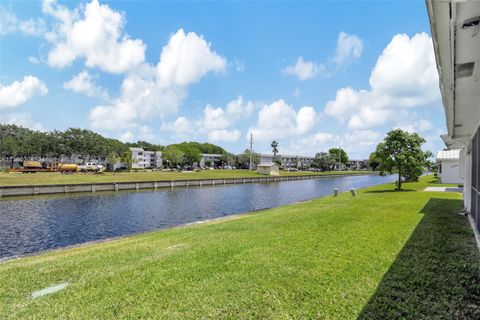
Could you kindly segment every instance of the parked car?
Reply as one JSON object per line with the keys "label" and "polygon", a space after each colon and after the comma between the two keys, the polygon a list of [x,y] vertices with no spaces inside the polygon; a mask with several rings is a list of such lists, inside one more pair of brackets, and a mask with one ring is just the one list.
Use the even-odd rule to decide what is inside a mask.
{"label": "parked car", "polygon": [[88,172],[94,172],[96,173],[105,171],[105,166],[97,164],[96,162],[85,162],[87,163],[78,166],[78,170],[85,173]]}

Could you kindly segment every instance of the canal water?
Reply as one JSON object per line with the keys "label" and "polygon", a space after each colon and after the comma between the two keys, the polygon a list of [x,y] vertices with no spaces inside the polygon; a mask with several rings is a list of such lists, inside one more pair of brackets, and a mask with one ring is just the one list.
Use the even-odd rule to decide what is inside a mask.
{"label": "canal water", "polygon": [[12,200],[0,200],[0,258],[8,257],[113,237],[169,227],[192,222],[278,206],[331,194],[334,188],[344,191],[354,188],[360,188],[393,181],[395,176],[364,175],[360,176],[300,180],[271,183],[262,183],[207,187],[166,189],[153,191],[107,193],[23,198]]}

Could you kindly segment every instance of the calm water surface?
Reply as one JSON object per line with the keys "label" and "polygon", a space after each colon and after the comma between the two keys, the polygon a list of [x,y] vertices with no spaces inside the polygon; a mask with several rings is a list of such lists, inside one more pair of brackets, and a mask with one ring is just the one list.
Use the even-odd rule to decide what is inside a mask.
{"label": "calm water surface", "polygon": [[99,194],[84,194],[49,197],[39,197],[0,201],[0,258],[41,251],[101,239],[174,226],[186,223],[288,204],[331,194],[334,188],[344,191],[394,181],[394,176],[383,177],[372,175],[363,176],[315,179],[269,183],[263,183],[195,188],[182,188],[153,191],[126,192]]}

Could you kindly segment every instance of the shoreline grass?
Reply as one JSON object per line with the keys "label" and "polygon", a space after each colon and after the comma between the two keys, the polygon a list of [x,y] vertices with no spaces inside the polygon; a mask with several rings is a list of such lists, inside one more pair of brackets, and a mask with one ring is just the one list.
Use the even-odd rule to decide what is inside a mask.
{"label": "shoreline grass", "polygon": [[[204,179],[250,178],[251,177],[265,177],[265,175],[258,175],[255,171],[243,170],[208,170],[210,171],[192,172],[187,173],[183,172],[164,172],[160,171],[138,172],[128,172],[93,174],[85,174],[63,175],[58,172],[50,173],[0,173],[0,186],[15,186],[38,185],[63,184],[100,183],[137,182],[143,181],[182,180],[189,179],[193,180]],[[345,171],[315,172],[307,171],[291,172],[281,171],[281,176],[321,175],[344,174],[367,174],[372,173],[369,171]]]}
{"label": "shoreline grass", "polygon": [[[480,316],[480,254],[467,218],[457,214],[462,207],[461,195],[457,193],[439,193],[422,191],[428,184],[428,177],[423,177],[419,183],[404,183],[405,192],[395,192],[393,183],[359,190],[357,198],[343,192],[339,197],[325,197],[240,216],[234,219],[154,232],[0,263],[0,319],[100,318],[104,319],[137,318],[192,319],[205,318],[248,318],[288,319],[295,318],[345,319],[386,319],[399,318],[472,319]],[[28,298],[31,292],[64,282],[71,283],[65,290],[33,300]]]}

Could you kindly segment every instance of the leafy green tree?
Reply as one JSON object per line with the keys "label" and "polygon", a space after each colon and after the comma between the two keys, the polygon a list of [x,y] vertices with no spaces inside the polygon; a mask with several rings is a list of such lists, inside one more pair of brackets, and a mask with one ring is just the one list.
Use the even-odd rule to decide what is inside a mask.
{"label": "leafy green tree", "polygon": [[177,147],[173,145],[169,145],[163,152],[163,156],[168,162],[170,166],[176,166],[183,161],[184,153]]}
{"label": "leafy green tree", "polygon": [[380,165],[380,161],[377,157],[375,153],[376,152],[372,152],[369,157],[368,161],[368,165],[374,172]]}
{"label": "leafy green tree", "polygon": [[330,155],[334,162],[339,162],[345,164],[348,162],[348,156],[345,150],[344,150],[340,148],[332,148],[328,151]]}
{"label": "leafy green tree", "polygon": [[331,170],[335,162],[332,158],[330,154],[325,152],[319,152],[321,153],[316,153],[315,158],[312,163],[311,166],[318,169],[322,171],[327,171]]}
{"label": "leafy green tree", "polygon": [[199,149],[195,147],[187,145],[186,146],[182,146],[182,148],[179,148],[183,153],[182,164],[187,165],[191,166],[196,163],[199,163],[201,159],[201,153]]}
{"label": "leafy green tree", "polygon": [[175,146],[179,148],[183,151],[185,147],[191,147],[195,148],[199,150],[201,154],[222,154],[227,153],[224,149],[218,146],[208,143],[188,142],[184,142],[177,144],[173,144],[170,146]]}
{"label": "leafy green tree", "polygon": [[127,143],[125,144],[129,147],[133,147],[142,148],[145,150],[150,151],[162,151],[166,148],[164,146],[150,143],[146,141],[140,140],[135,143]]}
{"label": "leafy green tree", "polygon": [[196,144],[201,153],[206,154],[223,154],[227,153],[226,150],[219,146],[213,144],[207,143],[197,143],[191,142],[191,144]]}
{"label": "leafy green tree", "polygon": [[374,157],[378,159],[380,163],[378,168],[382,173],[387,172],[391,174],[397,173],[398,175],[397,189],[400,190],[402,185],[402,177],[408,181],[417,180],[420,175],[422,174],[428,158],[431,153],[423,151],[421,147],[425,143],[425,139],[420,136],[416,133],[410,133],[400,129],[396,129],[388,132],[383,142],[382,142],[377,146]]}

